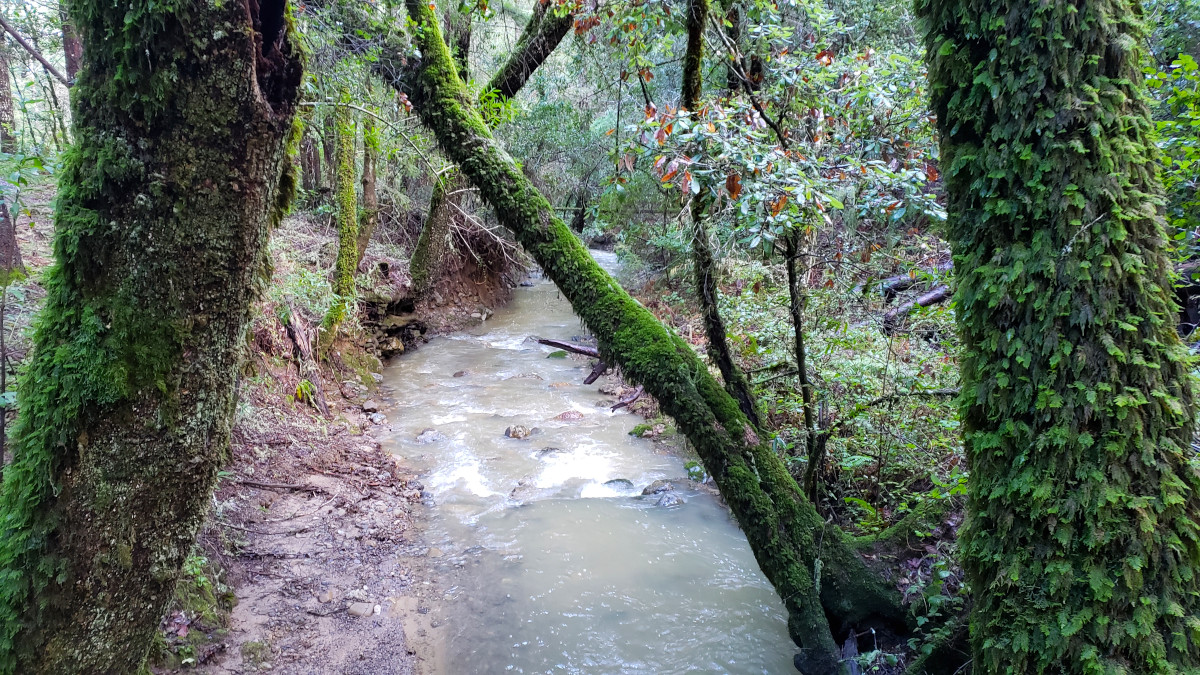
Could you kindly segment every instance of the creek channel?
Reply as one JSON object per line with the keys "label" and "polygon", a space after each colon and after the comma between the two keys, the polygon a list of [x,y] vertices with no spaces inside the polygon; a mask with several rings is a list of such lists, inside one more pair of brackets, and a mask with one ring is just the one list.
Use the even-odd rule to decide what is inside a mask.
{"label": "creek channel", "polygon": [[[643,419],[622,409],[611,413],[612,398],[581,382],[590,370],[586,361],[549,357],[554,350],[536,343],[530,336],[566,339],[586,331],[552,283],[543,280],[517,290],[513,299],[478,327],[434,340],[391,364],[384,375],[394,430],[384,445],[420,472],[433,500],[425,535],[443,592],[432,608],[441,631],[437,675],[532,673],[663,675],[682,673],[774,674],[794,672],[784,607],[758,568],[742,532],[715,496],[688,483],[683,460],[654,442],[628,434]],[[641,497],[642,489],[659,478],[673,480],[684,503],[660,507],[655,496]],[[506,438],[505,429],[515,424],[540,430],[525,439]],[[593,252],[599,262],[612,272],[617,263],[612,253]]]}

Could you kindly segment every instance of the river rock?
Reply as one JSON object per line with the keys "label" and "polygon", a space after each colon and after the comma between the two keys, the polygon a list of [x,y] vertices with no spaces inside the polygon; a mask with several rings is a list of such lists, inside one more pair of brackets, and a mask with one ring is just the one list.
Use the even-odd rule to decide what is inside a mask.
{"label": "river rock", "polygon": [[359,617],[364,617],[371,616],[374,612],[374,605],[364,602],[356,602],[349,605],[347,609],[348,613],[352,616]]}
{"label": "river rock", "polygon": [[426,428],[419,433],[416,437],[417,443],[426,444],[446,440],[446,436],[439,431],[433,428]]}
{"label": "river rock", "polygon": [[642,495],[654,495],[672,491],[676,488],[673,483],[669,481],[660,479],[655,481],[642,490]]}
{"label": "river rock", "polygon": [[453,376],[455,378],[459,378],[467,376],[473,373],[469,370],[461,370],[454,373]]}
{"label": "river rock", "polygon": [[562,449],[555,447],[544,447],[539,450],[539,456],[546,456],[555,455],[561,453]]}
{"label": "river rock", "polygon": [[631,490],[635,487],[632,481],[622,478],[605,481],[603,485],[617,489],[626,489]]}
{"label": "river rock", "polygon": [[530,429],[521,425],[514,425],[506,428],[504,435],[509,438],[518,439],[523,439],[528,437],[531,433]]}
{"label": "river rock", "polygon": [[327,589],[320,594],[317,598],[319,603],[326,604],[332,602],[334,595],[332,589]]}
{"label": "river rock", "polygon": [[661,494],[661,495],[656,502],[656,506],[663,507],[672,507],[681,505],[686,502],[681,496],[672,491],[668,491]]}
{"label": "river rock", "polygon": [[373,424],[377,425],[381,425],[386,424],[387,420],[386,416],[381,413],[376,413],[369,415],[368,420]]}
{"label": "river rock", "polygon": [[584,415],[580,412],[573,410],[566,411],[556,416],[553,420],[562,421],[579,421],[584,419]]}
{"label": "river rock", "polygon": [[371,413],[378,412],[379,408],[379,404],[375,401],[369,399],[363,403],[361,407],[364,412]]}

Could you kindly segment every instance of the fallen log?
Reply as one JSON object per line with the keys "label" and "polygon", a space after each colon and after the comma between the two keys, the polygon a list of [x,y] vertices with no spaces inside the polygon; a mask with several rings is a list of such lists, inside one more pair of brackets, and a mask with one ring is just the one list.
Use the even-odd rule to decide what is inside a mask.
{"label": "fallen log", "polygon": [[585,385],[593,384],[597,379],[608,371],[609,365],[602,360],[599,360],[593,367],[592,371],[584,381]]}
{"label": "fallen log", "polygon": [[[914,272],[888,277],[875,281],[869,279],[855,286],[851,293],[858,295],[864,294],[869,287],[875,287],[884,298],[885,303],[890,303],[899,293],[903,292],[924,281],[925,277]],[[953,270],[953,263],[949,261],[928,268],[923,268],[921,271],[927,274],[934,275],[943,274]]]}
{"label": "fallen log", "polygon": [[883,333],[890,335],[894,334],[898,329],[903,319],[914,310],[919,307],[928,307],[948,300],[952,294],[949,285],[941,285],[926,293],[887,312],[883,318]]}

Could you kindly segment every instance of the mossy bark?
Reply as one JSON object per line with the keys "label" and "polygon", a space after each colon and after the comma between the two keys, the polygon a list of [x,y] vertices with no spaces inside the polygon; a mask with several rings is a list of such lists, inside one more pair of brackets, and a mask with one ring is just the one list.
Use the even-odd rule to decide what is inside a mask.
{"label": "mossy bark", "polygon": [[356,246],[355,265],[361,260],[370,241],[378,225],[379,215],[379,204],[377,190],[377,167],[380,148],[380,137],[375,119],[370,115],[365,115],[363,121],[363,162],[361,182],[362,188],[362,209],[359,219]]}
{"label": "mossy bark", "polygon": [[793,328],[794,348],[803,409],[807,463],[804,481],[805,493],[814,501],[817,496],[817,477],[824,458],[825,445],[818,436],[815,409],[815,397],[807,366],[807,349],[805,341],[804,313],[807,303],[807,296],[797,268],[799,253],[799,232],[793,231],[785,234],[785,262],[789,292],[789,313]]}
{"label": "mossy bark", "polygon": [[0,488],[0,673],[134,673],[140,667],[207,509],[218,469],[226,458],[235,400],[235,377],[244,346],[255,278],[263,268],[268,230],[283,214],[295,189],[292,162],[285,157],[285,141],[291,140],[301,69],[282,4],[180,0],[176,2],[71,0],[68,7],[86,49],[73,98],[75,144],[63,160],[55,219],[55,264],[46,274],[47,299],[36,323],[33,352],[20,382],[13,457]]}
{"label": "mossy bark", "polygon": [[485,87],[483,91],[494,91],[504,99],[513,98],[533,74],[558,46],[574,23],[573,14],[559,15],[555,3],[534,1],[533,12],[510,56]]}
{"label": "mossy bark", "polygon": [[933,108],[938,122],[948,211],[946,234],[954,252],[956,316],[963,345],[961,421],[971,471],[961,549],[974,600],[971,630],[975,673],[1200,673],[1200,478],[1194,464],[1195,390],[1188,351],[1178,338],[1153,130],[1140,73],[1144,26],[1137,2],[1028,3],[1009,0],[919,0],[917,9],[925,23]]}
{"label": "mossy bark", "polygon": [[354,298],[354,275],[359,267],[359,201],[354,189],[356,169],[354,159],[354,144],[355,138],[354,119],[349,106],[337,106],[334,115],[334,124],[337,131],[336,180],[333,193],[337,203],[337,258],[334,262],[334,291],[341,299],[329,314],[338,316],[331,319],[326,316],[326,328],[335,329],[346,315],[347,306]]}
{"label": "mossy bark", "polygon": [[451,209],[447,202],[447,190],[459,189],[458,172],[454,172],[451,176],[436,179],[426,217],[411,258],[410,271],[412,277],[414,292],[419,296],[428,293],[440,276],[450,245]]}
{"label": "mossy bark", "polygon": [[[737,405],[708,372],[689,345],[669,331],[600,268],[545,199],[493,139],[456,72],[432,11],[422,0],[408,0],[409,14],[418,25],[415,41],[423,56],[415,73],[407,72],[397,60],[382,65],[396,67],[388,82],[403,89],[448,156],[456,161],[496,214],[557,285],[598,340],[602,354],[653,395],[691,441],[743,529],[763,571],[774,584],[789,612],[789,630],[803,650],[796,663],[807,673],[838,673],[840,652],[833,637],[829,616],[841,628],[877,615],[897,622],[901,616],[897,594],[872,575],[838,530],[828,530],[768,443],[762,442]],[[827,557],[836,564],[826,565],[816,562]],[[858,601],[848,608],[841,597]]]}
{"label": "mossy bark", "polygon": [[[705,222],[710,200],[704,192],[693,199],[691,207],[692,241],[692,259],[695,285],[708,342],[708,354],[720,370],[726,389],[737,402],[744,415],[757,427],[762,428],[762,421],[748,378],[735,361],[728,343],[727,330],[719,311],[718,298],[717,270]],[[683,67],[682,92],[682,106],[685,110],[699,111],[702,88],[703,38],[710,11],[710,0],[688,0],[687,31],[688,36]]]}
{"label": "mossy bark", "polygon": [[[445,256],[451,252],[450,239],[452,223],[462,205],[462,192],[467,185],[457,171],[437,179],[425,220],[411,259],[410,267],[416,293],[422,295],[430,291],[436,283],[446,265]],[[549,4],[537,1],[532,16],[509,57],[484,88],[484,92],[493,92],[503,100],[515,96],[535,70],[544,62],[562,40],[573,21],[571,17],[546,16]],[[455,44],[453,58],[461,80],[467,81],[471,24],[469,18],[452,11],[447,17],[446,27]]]}

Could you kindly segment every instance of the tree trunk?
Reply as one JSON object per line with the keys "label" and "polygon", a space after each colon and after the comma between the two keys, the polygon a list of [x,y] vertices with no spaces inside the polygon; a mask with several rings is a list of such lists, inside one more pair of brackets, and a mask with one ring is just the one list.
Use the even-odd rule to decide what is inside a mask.
{"label": "tree trunk", "polygon": [[1128,1],[1041,4],[1009,1],[919,0],[917,9],[928,28],[926,45],[948,205],[946,232],[954,254],[956,315],[963,347],[961,419],[970,472],[966,526],[961,533],[961,551],[974,598],[971,632],[976,673],[1089,672],[1183,673],[1200,671],[1200,476],[1192,464],[1195,405],[1192,361],[1177,334],[1153,129],[1141,76],[1143,27],[1139,4]]}
{"label": "tree trunk", "polygon": [[81,66],[83,47],[73,23],[68,16],[65,7],[60,6],[61,31],[65,58],[66,74],[69,82],[73,85]]}
{"label": "tree trunk", "polygon": [[[734,360],[727,338],[727,330],[719,311],[717,272],[705,220],[710,200],[705,189],[692,200],[691,211],[692,235],[692,255],[694,278],[708,342],[708,353],[720,370],[726,389],[737,402],[743,413],[754,426],[761,429],[762,422],[748,378]],[[699,111],[702,88],[703,38],[710,11],[709,0],[689,0],[687,23],[688,37],[683,66],[682,105],[684,110]]]}
{"label": "tree trunk", "polygon": [[534,5],[532,14],[509,58],[493,76],[483,91],[496,91],[503,100],[513,98],[524,85],[528,79],[554,51],[570,29],[574,22],[574,16],[568,13],[564,16],[558,16],[553,12],[554,4],[538,0]]}
{"label": "tree trunk", "polygon": [[447,193],[462,189],[462,183],[459,172],[455,171],[444,177],[436,177],[427,215],[412,255],[410,267],[414,291],[419,296],[428,293],[440,277],[450,248],[450,232],[452,221],[452,207],[448,202]]}
{"label": "tree trunk", "polygon": [[[840,651],[832,635],[872,617],[903,621],[896,592],[869,571],[839,530],[827,527],[766,442],[762,442],[730,396],[713,379],[688,344],[672,334],[601,269],[503,149],[497,144],[477,111],[468,105],[465,87],[458,78],[431,9],[421,0],[406,2],[411,17],[420,27],[414,41],[424,57],[410,77],[398,59],[403,50],[387,45],[376,68],[392,85],[403,88],[424,122],[496,212],[497,218],[541,265],[596,337],[607,362],[620,364],[626,375],[649,391],[689,438],[741,525],[764,573],[772,581],[789,611],[789,630],[803,650],[796,663],[807,673],[838,673]],[[355,30],[355,22],[347,18],[346,30]]]}
{"label": "tree trunk", "polygon": [[16,152],[17,146],[15,132],[15,110],[12,87],[10,81],[9,52],[2,34],[0,32],[0,151],[9,154]]}
{"label": "tree trunk", "polygon": [[303,189],[309,193],[316,193],[320,188],[322,175],[321,156],[316,142],[306,131],[300,146],[300,152],[302,183]]}
{"label": "tree trunk", "polygon": [[[6,288],[12,280],[14,272],[24,275],[25,271],[16,235],[16,227],[15,220],[10,211],[4,194],[0,192],[0,284]],[[0,387],[0,394],[5,390]],[[0,362],[0,367],[4,366]]]}
{"label": "tree trunk", "polygon": [[337,180],[337,160],[338,134],[336,118],[336,112],[327,109],[323,121],[322,147],[325,169],[324,184],[332,190],[336,190]]}
{"label": "tree trunk", "polygon": [[798,377],[800,385],[804,416],[807,464],[804,483],[805,492],[812,501],[816,499],[816,480],[820,467],[824,460],[823,454],[824,444],[818,442],[814,394],[807,367],[807,355],[803,314],[807,303],[807,299],[802,280],[797,270],[799,233],[793,230],[784,236],[786,264],[789,290],[789,312],[793,327]]}
{"label": "tree trunk", "polygon": [[337,107],[335,112],[337,138],[335,194],[337,207],[338,249],[334,273],[334,292],[344,300],[351,298],[355,290],[355,275],[357,267],[357,236],[358,230],[357,197],[355,190],[355,151],[356,131],[350,107],[342,105]]}
{"label": "tree trunk", "polygon": [[377,178],[377,164],[380,148],[380,138],[375,119],[370,115],[364,115],[363,124],[363,138],[364,156],[361,182],[363,206],[357,235],[355,264],[361,260],[378,224],[379,212],[379,204],[376,186]]}
{"label": "tree trunk", "polygon": [[[218,470],[226,457],[235,400],[235,373],[243,352],[255,277],[261,273],[269,228],[281,218],[295,186],[283,144],[290,137],[302,67],[287,28],[285,3],[179,1],[169,4],[72,0],[69,8],[83,39],[85,54],[73,102],[75,143],[60,172],[54,246],[57,263],[46,274],[47,299],[33,339],[34,348],[21,382],[12,463],[5,469],[0,504],[0,674],[138,673],[210,501]],[[137,40],[111,40],[113,35],[137,35]]]}

